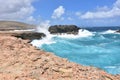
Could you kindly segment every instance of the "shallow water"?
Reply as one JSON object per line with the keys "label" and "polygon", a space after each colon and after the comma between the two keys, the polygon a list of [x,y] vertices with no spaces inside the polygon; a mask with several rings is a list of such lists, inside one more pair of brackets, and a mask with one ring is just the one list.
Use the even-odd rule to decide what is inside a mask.
{"label": "shallow water", "polygon": [[[95,66],[99,68],[103,69],[108,72],[112,74],[120,74],[120,34],[116,34],[113,32],[115,32],[114,30],[100,31],[99,32],[91,31],[83,30],[85,31],[79,31],[79,35],[76,36],[72,35],[64,35],[66,34],[60,35],[49,35],[49,38],[45,38],[42,40],[36,40],[31,43],[38,47],[49,52],[52,52],[56,55],[61,57],[66,58],[71,61],[74,62],[85,65],[94,66]],[[36,42],[37,45],[33,44]],[[48,41],[44,41],[45,40],[46,40]],[[40,42],[42,42],[43,40],[43,43]]]}

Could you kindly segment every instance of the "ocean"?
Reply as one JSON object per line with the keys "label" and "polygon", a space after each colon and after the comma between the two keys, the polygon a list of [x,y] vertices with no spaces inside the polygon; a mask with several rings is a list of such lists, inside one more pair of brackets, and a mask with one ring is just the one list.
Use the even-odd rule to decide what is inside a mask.
{"label": "ocean", "polygon": [[120,35],[119,33],[115,33],[116,30],[120,29],[120,27],[86,27],[88,28],[84,28],[84,30],[79,30],[79,34],[78,35],[66,34],[57,35],[53,35],[49,34],[50,33],[45,31],[48,31],[44,29],[42,30],[46,32],[47,37],[40,40],[34,40],[30,43],[33,44],[35,46],[48,52],[51,52],[58,56],[63,58],[67,58],[69,61],[73,62],[87,66],[94,66],[104,70],[109,73],[114,74],[120,74]]}

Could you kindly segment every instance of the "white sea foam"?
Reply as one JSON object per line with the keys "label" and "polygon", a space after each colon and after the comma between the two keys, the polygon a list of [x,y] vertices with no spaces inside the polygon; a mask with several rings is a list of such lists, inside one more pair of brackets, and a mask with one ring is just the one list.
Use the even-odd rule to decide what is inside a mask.
{"label": "white sea foam", "polygon": [[117,68],[118,68],[118,66],[107,66],[103,68],[114,68],[112,69]]}
{"label": "white sea foam", "polygon": [[116,32],[116,30],[107,30],[107,31],[100,33],[103,34],[111,34]]}
{"label": "white sea foam", "polygon": [[50,34],[48,30],[48,29],[50,25],[50,21],[46,20],[48,21],[41,22],[39,26],[36,27],[36,31],[39,32],[41,32],[45,34],[47,36],[39,40],[33,40],[31,43],[33,46],[40,47],[44,44],[51,44],[56,42],[52,40],[53,35]]}
{"label": "white sea foam", "polygon": [[33,46],[40,47],[44,44],[51,44],[56,42],[52,40],[52,37],[45,37],[45,38],[38,40],[33,40],[31,43]]}
{"label": "white sea foam", "polygon": [[55,41],[51,39],[54,37],[68,38],[71,39],[77,38],[84,37],[92,36],[93,34],[94,33],[90,32],[87,30],[80,29],[78,35],[70,34],[59,34],[53,35],[49,33],[48,29],[50,25],[50,22],[49,21],[45,21],[45,22],[40,23],[39,27],[38,25],[36,29],[37,32],[41,32],[47,35],[46,36],[46,37],[43,38],[39,40],[34,40],[30,43],[34,46],[40,47],[44,44],[50,44],[55,43]]}
{"label": "white sea foam", "polygon": [[81,37],[85,37],[91,36],[95,35],[91,32],[87,30],[80,29],[79,32],[79,34],[77,34]]}
{"label": "white sea foam", "polygon": [[80,29],[78,34],[76,35],[72,34],[68,34],[64,33],[66,34],[56,35],[56,36],[64,38],[70,38],[71,39],[84,37],[92,36],[95,35],[91,32],[90,32],[87,30]]}
{"label": "white sea foam", "polygon": [[[47,36],[42,39],[38,40],[34,40],[30,43],[34,45],[33,46],[41,47],[43,44],[48,44],[57,43],[53,40],[51,39],[54,37],[58,37],[63,38],[74,39],[84,37],[93,36],[94,34],[93,33],[86,30],[79,30],[79,31],[78,35],[70,34],[61,34],[53,35],[48,32],[48,30],[44,30],[46,29],[44,27],[43,31],[46,31],[43,33],[48,33],[45,35]],[[39,28],[40,29],[42,30],[41,28],[43,27]]]}

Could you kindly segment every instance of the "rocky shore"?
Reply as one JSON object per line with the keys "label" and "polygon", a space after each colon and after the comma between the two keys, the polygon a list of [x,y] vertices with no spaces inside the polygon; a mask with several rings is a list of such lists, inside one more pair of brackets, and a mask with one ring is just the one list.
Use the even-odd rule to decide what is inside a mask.
{"label": "rocky shore", "polygon": [[[38,33],[33,31],[18,31],[16,32],[12,30],[23,30],[29,29],[29,24],[27,29],[26,26],[25,28],[26,24],[13,22],[0,22],[0,63],[0,80],[120,80],[120,75],[113,75],[109,74],[102,70],[91,66],[84,66],[74,63],[70,62],[66,59],[56,56],[52,53],[46,52],[42,50],[37,49],[37,48],[32,46],[29,42],[34,39],[39,39],[46,36],[42,33]],[[56,33],[55,30],[57,30],[57,33],[68,33],[77,34],[79,29],[79,28],[75,27],[77,26],[71,25],[71,28],[68,29],[68,26],[63,26],[61,27],[57,26],[51,29],[49,29],[51,33],[52,34]],[[2,27],[3,24],[6,27]],[[22,27],[20,26],[21,24],[22,26]]]}
{"label": "rocky shore", "polygon": [[84,66],[74,63],[70,62],[66,59],[65,59],[58,57],[51,53],[40,50],[39,50],[27,42],[30,40],[24,40],[20,38],[15,37],[8,35],[2,35],[4,34],[0,35],[0,80],[120,80],[120,75],[113,75],[109,74],[104,71],[97,68],[88,66]]}
{"label": "rocky shore", "polygon": [[120,33],[120,30],[115,31],[118,33]]}
{"label": "rocky shore", "polygon": [[13,36],[18,38],[27,39],[31,41],[34,39],[42,39],[40,38],[47,36],[43,33],[41,33],[35,32],[36,27],[33,25],[28,24],[20,22],[12,21],[0,21],[0,34],[2,35],[6,35]]}

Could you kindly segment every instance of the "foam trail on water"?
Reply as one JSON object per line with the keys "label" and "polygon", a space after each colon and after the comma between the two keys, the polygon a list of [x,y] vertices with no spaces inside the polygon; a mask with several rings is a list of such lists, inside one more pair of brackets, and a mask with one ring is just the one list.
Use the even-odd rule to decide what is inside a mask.
{"label": "foam trail on water", "polygon": [[104,32],[101,33],[104,34],[111,34],[116,32],[116,30],[108,30]]}
{"label": "foam trail on water", "polygon": [[66,34],[56,35],[57,37],[68,38],[72,39],[76,38],[87,37],[95,35],[93,33],[89,31],[84,29],[80,29],[78,35],[70,34]]}
{"label": "foam trail on water", "polygon": [[33,40],[31,43],[33,46],[40,47],[44,44],[51,44],[56,42],[52,40],[52,37],[46,37],[40,40]]}
{"label": "foam trail on water", "polygon": [[81,29],[80,28],[78,36],[79,35],[81,37],[85,37],[91,36],[95,35],[91,32],[87,30]]}

